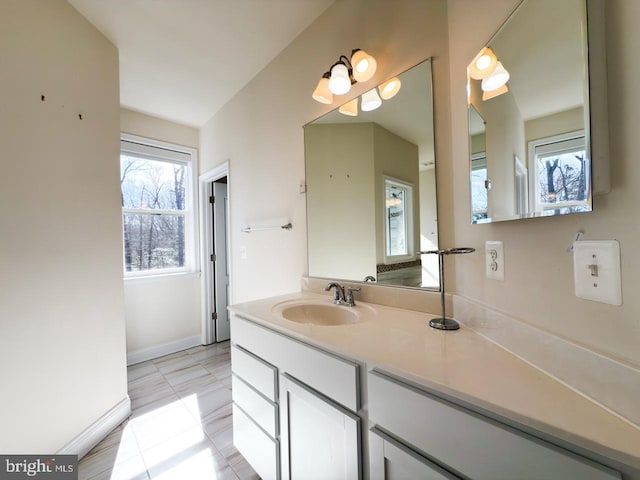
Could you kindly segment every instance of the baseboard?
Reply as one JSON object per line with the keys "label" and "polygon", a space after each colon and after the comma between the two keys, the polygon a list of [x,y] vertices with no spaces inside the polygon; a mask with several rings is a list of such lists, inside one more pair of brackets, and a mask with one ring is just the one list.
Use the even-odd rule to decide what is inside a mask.
{"label": "baseboard", "polygon": [[127,364],[128,366],[139,363],[173,353],[197,346],[202,344],[202,335],[195,335],[190,337],[186,337],[178,340],[140,350],[133,351],[127,353]]}
{"label": "baseboard", "polygon": [[118,426],[131,415],[131,402],[128,395],[96,421],[59,450],[57,454],[77,455],[80,459],[84,456]]}

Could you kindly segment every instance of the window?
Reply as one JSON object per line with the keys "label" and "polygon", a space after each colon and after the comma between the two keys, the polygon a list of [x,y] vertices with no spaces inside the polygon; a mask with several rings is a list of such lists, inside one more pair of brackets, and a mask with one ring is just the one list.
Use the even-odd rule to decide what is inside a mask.
{"label": "window", "polygon": [[195,264],[193,242],[193,219],[192,152],[175,150],[166,145],[131,137],[121,141],[121,193],[123,213],[124,253],[124,267],[126,276],[132,276],[192,271]]}
{"label": "window", "polygon": [[472,223],[482,223],[482,220],[487,219],[488,206],[487,185],[487,165],[485,152],[480,152],[472,155],[471,168],[471,195],[472,217]]}
{"label": "window", "polygon": [[385,216],[386,246],[385,253],[386,261],[403,261],[412,255],[412,207],[412,193],[413,187],[405,183],[387,178],[385,178]]}
{"label": "window", "polygon": [[536,212],[540,212],[544,215],[552,215],[562,213],[591,211],[590,196],[590,163],[585,145],[584,132],[575,132],[568,134],[560,135],[530,142],[529,147],[529,158],[535,173],[534,186],[534,207]]}

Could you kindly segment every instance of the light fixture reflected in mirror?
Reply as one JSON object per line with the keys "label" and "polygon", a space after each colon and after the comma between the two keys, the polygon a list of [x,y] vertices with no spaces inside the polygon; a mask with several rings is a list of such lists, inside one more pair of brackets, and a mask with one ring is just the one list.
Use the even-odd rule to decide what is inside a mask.
{"label": "light fixture reflected in mirror", "polygon": [[377,89],[373,89],[368,91],[362,95],[362,102],[361,109],[366,112],[375,110],[381,106],[382,102],[377,92]]}
{"label": "light fixture reflected in mirror", "polygon": [[358,98],[356,98],[352,100],[339,107],[338,111],[342,114],[349,116],[354,116],[354,117],[358,115]]}
{"label": "light fixture reflected in mirror", "polygon": [[489,100],[503,94],[508,92],[509,90],[508,86],[505,84],[493,90],[487,91],[483,91],[482,100],[485,101]]}
{"label": "light fixture reflected in mirror", "polygon": [[510,75],[508,71],[504,67],[499,60],[495,69],[489,76],[482,79],[481,87],[483,91],[492,91],[497,89],[503,86],[509,81]]}
{"label": "light fixture reflected in mirror", "polygon": [[469,65],[469,75],[476,80],[482,80],[492,74],[498,65],[498,59],[490,47],[484,47]]}
{"label": "light fixture reflected in mirror", "polygon": [[399,78],[393,76],[393,78],[382,83],[378,88],[380,95],[381,99],[387,100],[393,98],[399,91],[401,87],[401,82]]}

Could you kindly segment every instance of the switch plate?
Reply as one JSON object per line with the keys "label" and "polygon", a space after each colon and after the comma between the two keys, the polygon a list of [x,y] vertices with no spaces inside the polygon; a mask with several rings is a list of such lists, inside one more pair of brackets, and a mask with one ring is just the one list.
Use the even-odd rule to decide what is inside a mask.
{"label": "switch plate", "polygon": [[503,241],[485,241],[485,248],[486,277],[495,280],[504,281],[504,258]]}
{"label": "switch plate", "polygon": [[575,295],[580,298],[615,305],[622,305],[620,258],[620,252],[619,243],[613,239],[609,241],[575,241],[573,254],[574,266]]}
{"label": "switch plate", "polygon": [[247,247],[245,246],[240,246],[239,249],[239,253],[240,259],[247,259]]}

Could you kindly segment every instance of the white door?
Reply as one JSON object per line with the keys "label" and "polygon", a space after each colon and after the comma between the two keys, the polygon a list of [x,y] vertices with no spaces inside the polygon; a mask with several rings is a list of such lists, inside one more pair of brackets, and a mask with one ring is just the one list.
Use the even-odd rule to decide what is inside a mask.
{"label": "white door", "polygon": [[313,390],[289,376],[281,375],[281,410],[282,478],[292,480],[357,480],[361,478],[361,464],[359,442],[359,433],[360,419],[353,413],[319,395]]}
{"label": "white door", "polygon": [[227,256],[227,236],[228,214],[228,191],[227,184],[216,181],[212,183],[213,211],[213,254],[212,258],[214,266],[214,288],[215,310],[214,320],[215,342],[221,342],[230,338],[230,331],[229,318],[227,309],[228,301],[228,290],[229,278]]}
{"label": "white door", "polygon": [[449,473],[399,442],[386,435],[375,428],[369,432],[370,466],[370,480],[454,480],[459,478]]}

